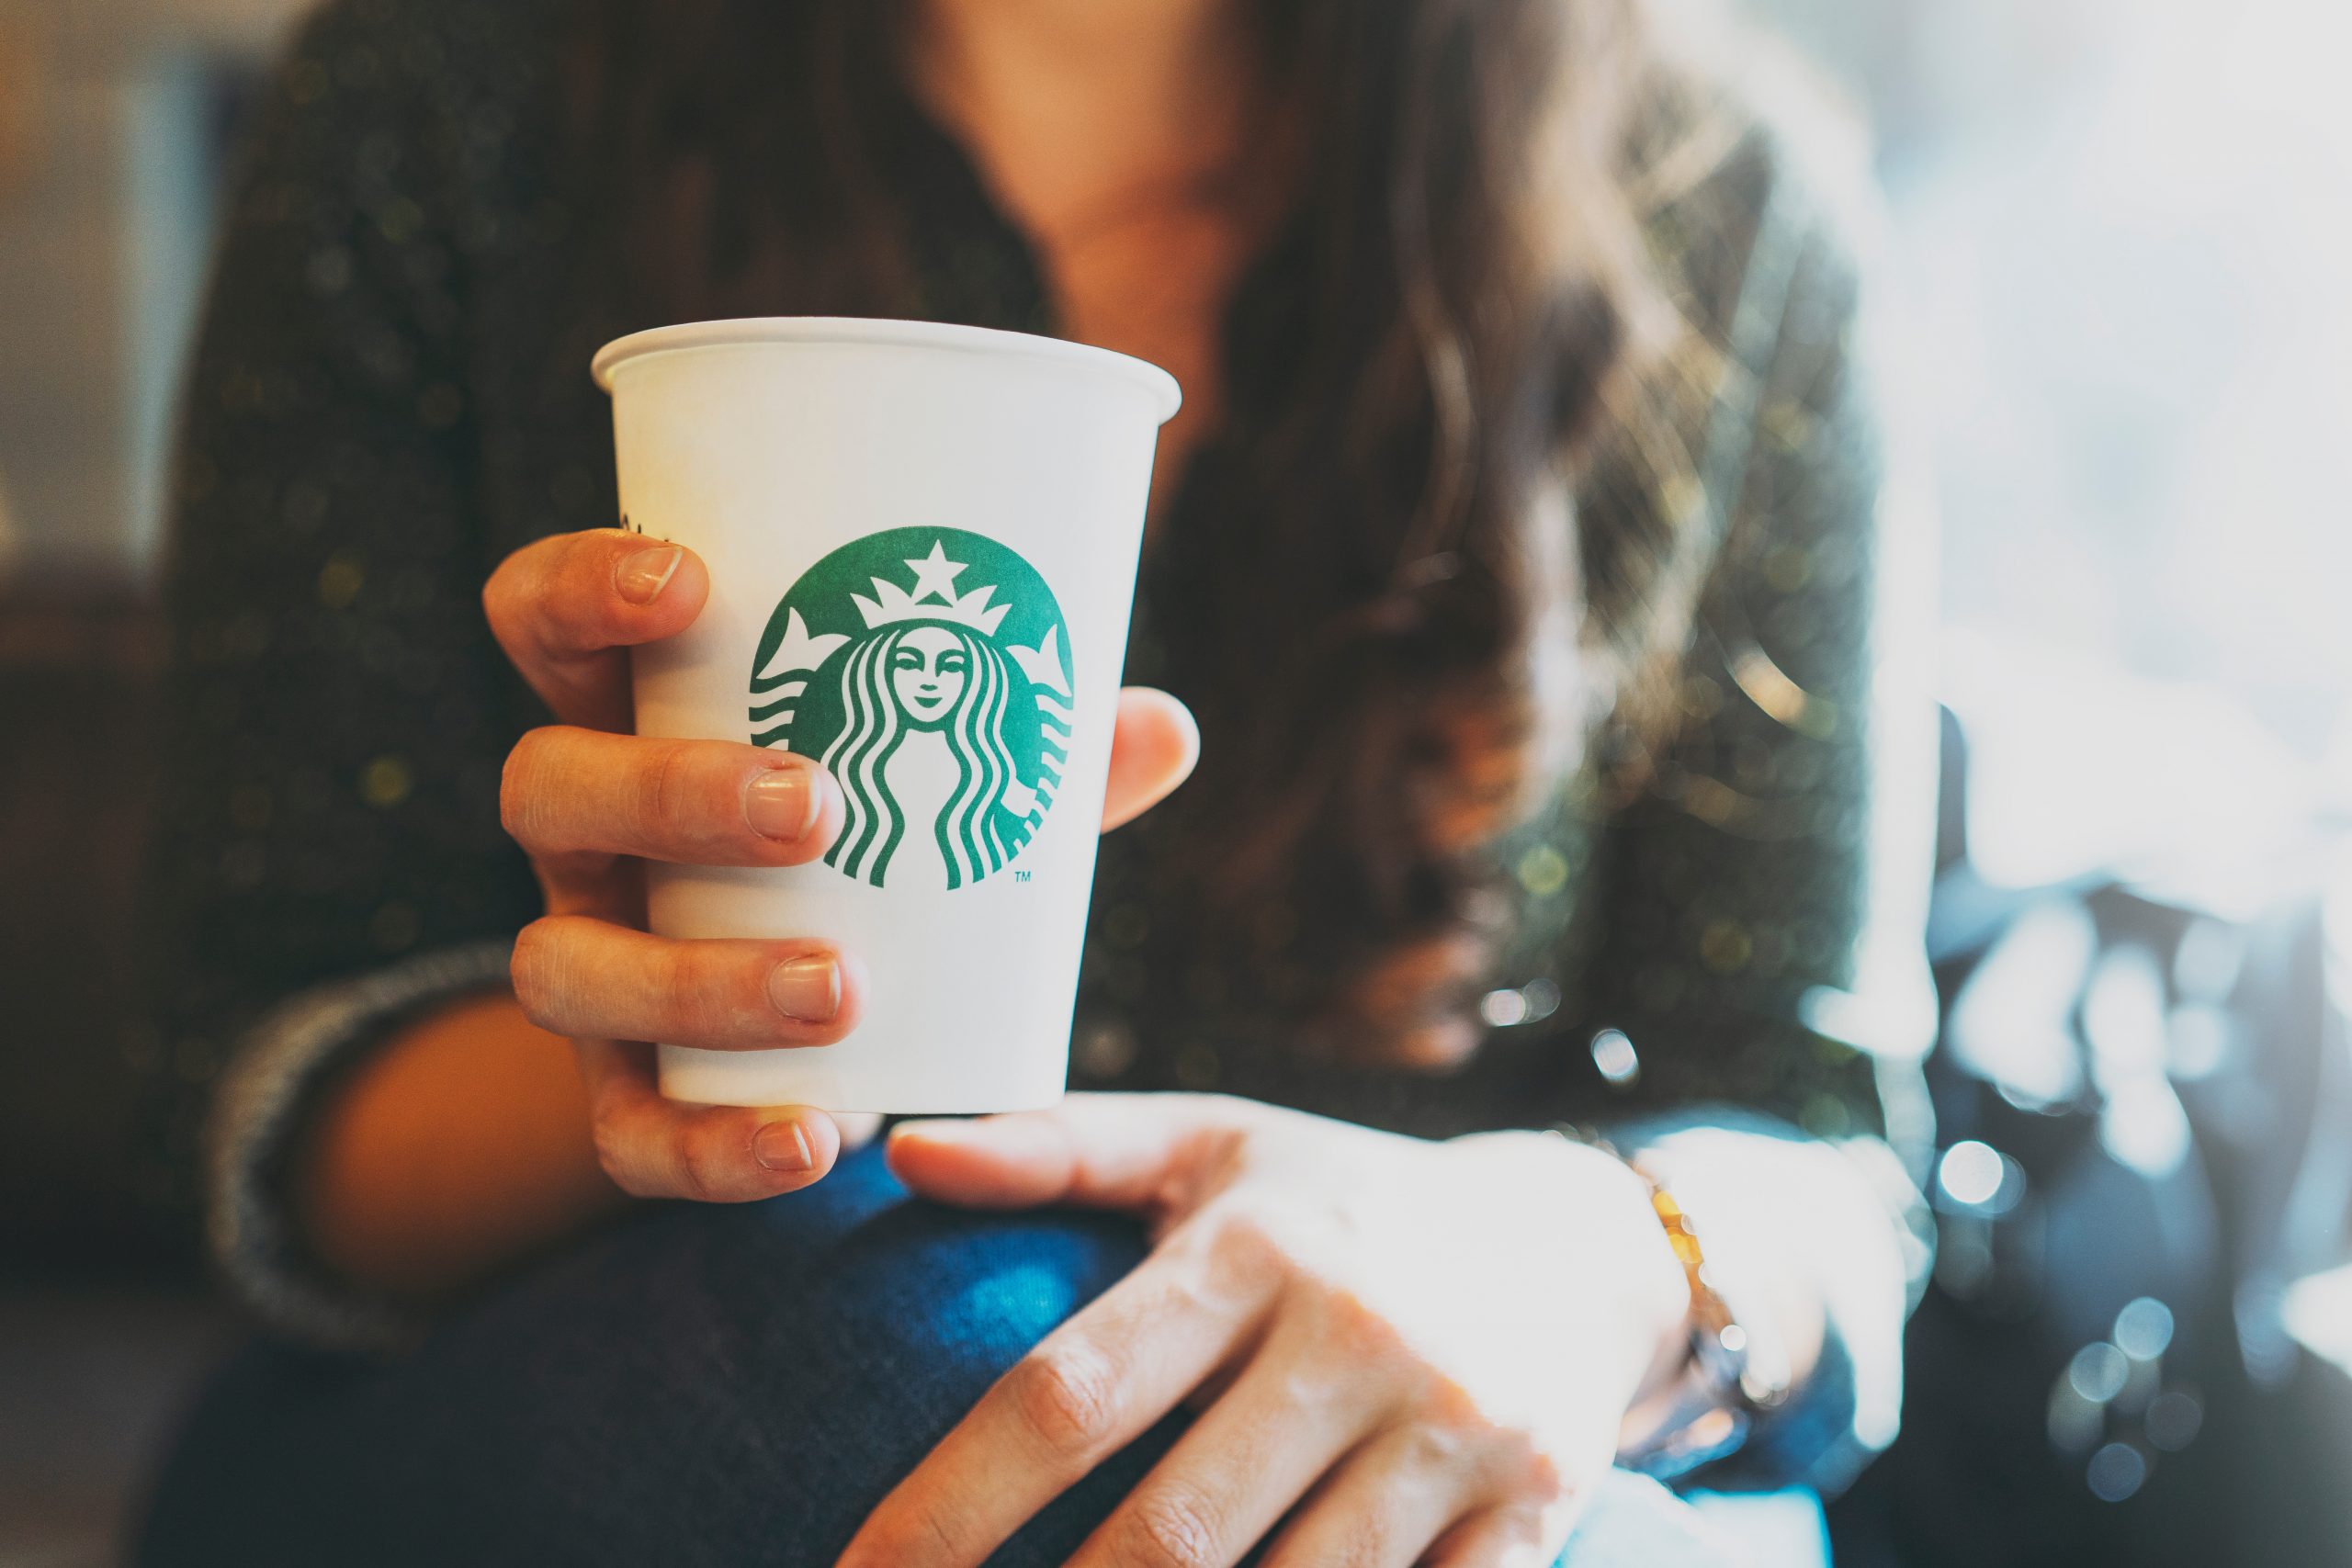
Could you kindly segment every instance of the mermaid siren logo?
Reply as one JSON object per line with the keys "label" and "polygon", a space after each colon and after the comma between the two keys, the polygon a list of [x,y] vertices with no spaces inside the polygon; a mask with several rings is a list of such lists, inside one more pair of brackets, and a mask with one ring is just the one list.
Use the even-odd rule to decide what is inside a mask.
{"label": "mermaid siren logo", "polygon": [[775,607],[756,649],[751,685],[752,741],[815,757],[838,779],[847,801],[846,824],[825,861],[846,875],[874,885],[967,887],[1006,867],[1033,838],[1061,784],[1073,717],[1073,673],[1064,622],[1052,592],[1023,558],[994,540],[950,527],[898,528],[864,536],[830,553],[802,575]]}

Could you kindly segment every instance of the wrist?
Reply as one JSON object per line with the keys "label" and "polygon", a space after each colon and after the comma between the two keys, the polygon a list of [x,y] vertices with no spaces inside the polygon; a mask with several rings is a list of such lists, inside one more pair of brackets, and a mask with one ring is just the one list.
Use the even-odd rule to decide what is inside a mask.
{"label": "wrist", "polygon": [[1652,1187],[1641,1174],[1611,1152],[1551,1132],[1481,1134],[1461,1142],[1507,1140],[1550,1172],[1550,1190],[1559,1195],[1552,1233],[1562,1246],[1573,1246],[1594,1264],[1586,1276],[1608,1302],[1607,1321],[1616,1326],[1610,1337],[1621,1349],[1625,1407],[1630,1410],[1675,1382],[1690,1357],[1691,1298],[1688,1275],[1651,1201]]}
{"label": "wrist", "polygon": [[1670,1175],[1644,1157],[1628,1163],[1649,1190],[1653,1208],[1684,1272],[1689,1298],[1688,1354],[1669,1383],[1634,1404],[1620,1429],[1620,1461],[1661,1478],[1678,1474],[1737,1448],[1756,1415],[1784,1404],[1793,1384],[1785,1343],[1777,1330],[1774,1314],[1754,1293],[1733,1283],[1753,1273],[1737,1267],[1736,1228],[1726,1228],[1713,1247],[1701,1235],[1715,1236],[1724,1210],[1701,1208],[1713,1216],[1703,1224],[1686,1209]]}
{"label": "wrist", "polygon": [[1694,1300],[1690,1273],[1655,1203],[1656,1186],[1641,1171],[1609,1151],[1579,1145],[1556,1135],[1553,1141],[1606,1165],[1612,1173],[1608,1187],[1628,1241],[1620,1259],[1621,1272],[1646,1354],[1628,1404],[1629,1415],[1678,1382],[1691,1359]]}

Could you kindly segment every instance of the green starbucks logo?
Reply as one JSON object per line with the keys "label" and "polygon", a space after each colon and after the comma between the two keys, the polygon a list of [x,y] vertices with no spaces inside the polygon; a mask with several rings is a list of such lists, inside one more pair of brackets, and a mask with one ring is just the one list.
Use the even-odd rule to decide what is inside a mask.
{"label": "green starbucks logo", "polygon": [[752,742],[816,757],[840,782],[849,807],[842,832],[825,860],[845,874],[875,885],[968,886],[1006,867],[1031,840],[1059,787],[1070,740],[1074,684],[1065,624],[1051,589],[1023,558],[997,542],[956,528],[922,527],[879,531],[835,549],[803,574],[776,604],[757,647],[751,684]]}

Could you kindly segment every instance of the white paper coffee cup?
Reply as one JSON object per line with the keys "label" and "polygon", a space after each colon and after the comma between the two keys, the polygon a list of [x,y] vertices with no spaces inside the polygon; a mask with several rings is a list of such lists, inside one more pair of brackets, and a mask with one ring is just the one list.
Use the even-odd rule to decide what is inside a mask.
{"label": "white paper coffee cup", "polygon": [[1045,1106],[1060,1096],[1156,433],[1180,403],[1173,378],[1143,361],[1068,342],[988,330],[893,321],[796,318],[698,323],[636,333],[601,350],[593,368],[614,400],[621,504],[629,528],[692,547],[708,565],[712,593],[694,627],[634,655],[639,733],[746,741],[818,757],[840,778],[850,806],[844,833],[825,860],[786,870],[649,865],[650,928],[664,937],[818,937],[859,955],[871,976],[861,1022],[844,1042],[769,1053],[660,1048],[662,1090],[681,1101],[887,1112],[974,1113]]}

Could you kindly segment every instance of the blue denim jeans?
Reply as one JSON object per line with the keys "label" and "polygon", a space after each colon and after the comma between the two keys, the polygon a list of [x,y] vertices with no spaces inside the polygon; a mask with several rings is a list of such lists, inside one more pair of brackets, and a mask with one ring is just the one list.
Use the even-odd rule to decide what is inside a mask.
{"label": "blue denim jeans", "polygon": [[[135,1560],[156,1568],[193,1564],[644,1564],[826,1568],[877,1500],[1026,1348],[1135,1265],[1146,1244],[1127,1219],[1062,1212],[975,1215],[910,1200],[869,1148],[808,1192],[743,1208],[668,1206],[623,1225],[448,1319],[419,1349],[388,1362],[256,1342],[216,1375],[153,1490]],[[1580,1568],[1712,1568],[1730,1562],[1699,1513],[1647,1481],[1619,1473],[1600,1492],[1563,1562]],[[1179,1435],[1184,1416],[1171,1416],[1036,1517],[991,1561],[1024,1568],[1062,1563]]]}

